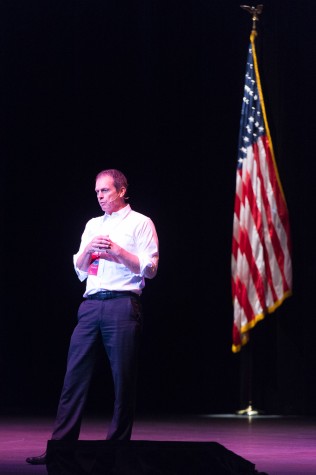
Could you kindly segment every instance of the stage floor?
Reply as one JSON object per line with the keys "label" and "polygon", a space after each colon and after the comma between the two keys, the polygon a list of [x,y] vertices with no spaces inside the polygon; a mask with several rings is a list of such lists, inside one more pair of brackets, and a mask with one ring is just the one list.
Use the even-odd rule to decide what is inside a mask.
{"label": "stage floor", "polygon": [[[254,464],[257,472],[265,472],[269,475],[316,475],[316,420],[302,417],[264,416],[239,416],[232,414],[215,415],[205,414],[206,415],[162,416],[149,416],[137,418],[134,427],[132,439],[150,441],[213,442],[217,442],[235,454]],[[35,475],[47,475],[46,466],[31,466],[25,462],[25,457],[39,455],[45,451],[47,442],[50,436],[53,418],[48,417],[0,416],[0,475],[30,474]],[[90,417],[83,422],[80,440],[104,440],[108,420],[102,418]]]}

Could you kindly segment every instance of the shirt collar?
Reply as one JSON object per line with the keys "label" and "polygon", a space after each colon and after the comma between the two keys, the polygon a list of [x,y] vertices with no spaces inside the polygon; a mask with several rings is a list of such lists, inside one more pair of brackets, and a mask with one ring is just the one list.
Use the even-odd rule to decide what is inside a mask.
{"label": "shirt collar", "polygon": [[113,213],[110,215],[106,213],[104,213],[103,220],[113,219],[120,218],[118,217],[123,218],[130,212],[131,208],[129,204],[126,204],[126,206],[115,212],[111,212]]}

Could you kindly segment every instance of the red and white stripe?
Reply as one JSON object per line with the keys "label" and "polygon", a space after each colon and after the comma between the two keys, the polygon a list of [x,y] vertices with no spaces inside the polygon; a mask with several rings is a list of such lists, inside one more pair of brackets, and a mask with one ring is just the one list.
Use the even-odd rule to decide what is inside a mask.
{"label": "red and white stripe", "polygon": [[242,166],[237,169],[233,230],[232,257],[232,287],[234,311],[233,338],[233,351],[237,352],[248,340],[248,331],[268,313],[272,312],[291,294],[292,286],[292,273],[291,250],[288,213],[286,202],[278,178],[278,174],[267,136],[261,136],[255,143],[247,148],[247,154]]}

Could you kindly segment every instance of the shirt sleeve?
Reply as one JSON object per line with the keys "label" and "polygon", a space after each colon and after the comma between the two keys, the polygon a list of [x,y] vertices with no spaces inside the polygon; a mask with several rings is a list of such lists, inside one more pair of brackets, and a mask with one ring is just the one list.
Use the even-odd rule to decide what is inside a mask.
{"label": "shirt sleeve", "polygon": [[84,249],[93,236],[92,228],[91,223],[92,225],[92,220],[90,220],[86,225],[84,231],[82,235],[79,249],[77,253],[73,255],[73,263],[75,271],[80,281],[82,282],[87,278],[88,274],[88,272],[80,270],[77,266],[76,263],[78,258],[82,253]]}
{"label": "shirt sleeve", "polygon": [[155,277],[157,273],[158,268],[159,256],[159,245],[157,233],[154,224],[151,219],[148,218],[144,223],[139,232],[138,237],[138,256],[140,264],[140,276],[151,279]]}
{"label": "shirt sleeve", "polygon": [[88,274],[88,272],[80,270],[76,265],[76,263],[79,253],[78,253],[73,256],[74,268],[77,275],[80,281],[82,282],[87,278]]}

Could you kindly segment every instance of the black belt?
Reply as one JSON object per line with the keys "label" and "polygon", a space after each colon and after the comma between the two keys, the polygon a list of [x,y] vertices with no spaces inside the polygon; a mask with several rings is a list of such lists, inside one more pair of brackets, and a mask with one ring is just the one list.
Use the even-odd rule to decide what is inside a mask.
{"label": "black belt", "polygon": [[117,298],[125,297],[130,296],[130,297],[139,298],[139,295],[133,292],[129,291],[121,291],[107,290],[104,290],[91,294],[86,297],[87,299],[96,300],[103,300]]}

